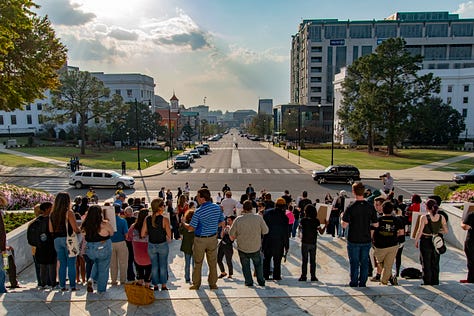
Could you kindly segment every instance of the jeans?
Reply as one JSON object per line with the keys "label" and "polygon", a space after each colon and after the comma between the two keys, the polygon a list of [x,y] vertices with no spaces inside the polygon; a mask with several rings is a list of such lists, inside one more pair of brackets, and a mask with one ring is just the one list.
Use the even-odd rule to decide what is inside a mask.
{"label": "jeans", "polygon": [[299,219],[295,219],[294,224],[293,222],[292,234],[293,239],[296,235],[297,229],[299,225]]}
{"label": "jeans", "polygon": [[109,271],[111,259],[112,251],[112,243],[110,239],[103,242],[87,242],[86,249],[86,253],[89,259],[93,262],[90,280],[91,279],[97,282],[97,290],[100,294],[106,291],[107,283],[109,276]]}
{"label": "jeans", "polygon": [[350,264],[350,276],[351,280],[349,285],[352,287],[365,287],[368,277],[368,270],[369,252],[371,247],[371,243],[353,243],[348,241],[347,244],[348,255]]}
{"label": "jeans", "polygon": [[69,257],[67,248],[66,243],[66,237],[58,237],[54,239],[54,246],[57,254],[57,258],[59,262],[59,284],[61,288],[66,288],[66,271],[68,276],[71,288],[76,288],[76,257]]}
{"label": "jeans", "polygon": [[311,277],[315,277],[316,275],[316,251],[317,247],[316,244],[312,244],[302,243],[301,247],[302,259],[302,272],[301,276],[306,278],[307,274],[307,270],[308,258],[309,256],[310,268],[310,273]]}
{"label": "jeans", "polygon": [[127,281],[134,281],[136,276],[135,277],[134,264],[134,255],[132,243],[131,241],[126,241],[126,243],[128,251],[128,260],[127,277]]}
{"label": "jeans", "polygon": [[252,261],[255,269],[258,284],[261,286],[265,286],[265,280],[263,274],[263,270],[262,259],[260,251],[253,253],[246,253],[239,250],[238,252],[239,254],[240,260],[245,281],[245,285],[249,286],[253,286],[253,280],[250,267],[250,261]]}
{"label": "jeans", "polygon": [[468,270],[467,279],[468,283],[474,283],[474,243],[472,242],[466,241],[464,245],[464,250],[466,255],[467,261],[467,266]]}
{"label": "jeans", "polygon": [[185,253],[185,280],[186,282],[190,282],[191,278],[190,276],[190,272],[191,264],[194,268],[194,261],[193,256],[194,255]]}
{"label": "jeans", "polygon": [[5,286],[5,282],[6,276],[3,264],[3,256],[0,261],[0,293],[7,293],[6,287]]}
{"label": "jeans", "polygon": [[159,284],[163,285],[167,283],[168,275],[168,262],[169,246],[167,242],[164,242],[159,244],[155,244],[148,242],[148,254],[149,254],[152,266],[152,285],[157,285]]}
{"label": "jeans", "polygon": [[86,265],[86,280],[88,280],[90,278],[93,265],[93,262],[84,252],[83,257],[84,258]]}

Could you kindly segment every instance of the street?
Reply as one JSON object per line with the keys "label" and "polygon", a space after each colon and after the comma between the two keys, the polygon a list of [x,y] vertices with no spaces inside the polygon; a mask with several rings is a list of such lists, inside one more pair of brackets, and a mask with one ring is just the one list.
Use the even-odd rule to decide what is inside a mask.
{"label": "street", "polygon": [[[295,199],[304,190],[308,191],[309,198],[313,200],[318,199],[322,200],[328,191],[332,196],[341,190],[346,190],[349,194],[351,189],[348,184],[341,183],[319,184],[312,179],[310,171],[302,169],[298,164],[293,163],[263,146],[258,142],[241,137],[235,133],[226,135],[220,140],[216,142],[210,142],[211,152],[196,159],[191,168],[175,170],[170,168],[162,175],[140,179],[136,179],[135,189],[126,189],[125,193],[130,196],[146,197],[150,199],[156,197],[160,187],[170,188],[175,195],[178,187],[184,188],[185,181],[190,183],[192,193],[196,191],[205,183],[215,196],[226,183],[234,193],[234,198],[238,199],[250,183],[258,193],[263,189],[271,193],[273,198],[280,197],[287,188]],[[0,181],[47,191],[53,194],[62,191],[68,191],[72,196],[83,195],[87,192],[87,188],[77,189],[69,185],[67,178],[41,178],[32,176],[30,177],[1,177]],[[417,193],[424,198],[433,193],[433,188],[442,183],[431,181],[408,181],[395,181],[395,191],[396,195],[402,194],[408,200],[412,194]],[[115,192],[115,188],[95,188],[101,201],[112,198]],[[381,188],[381,180],[363,180],[364,184],[372,189]],[[238,150],[233,144],[238,143]]]}

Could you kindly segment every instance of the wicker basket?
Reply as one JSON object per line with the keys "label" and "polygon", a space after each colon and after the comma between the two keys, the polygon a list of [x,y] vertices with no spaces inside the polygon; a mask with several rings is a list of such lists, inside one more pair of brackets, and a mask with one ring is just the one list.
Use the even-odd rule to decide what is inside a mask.
{"label": "wicker basket", "polygon": [[124,285],[126,294],[128,302],[135,305],[148,305],[153,303],[155,299],[154,293],[153,289],[150,289],[149,287],[138,284],[135,282],[127,283]]}

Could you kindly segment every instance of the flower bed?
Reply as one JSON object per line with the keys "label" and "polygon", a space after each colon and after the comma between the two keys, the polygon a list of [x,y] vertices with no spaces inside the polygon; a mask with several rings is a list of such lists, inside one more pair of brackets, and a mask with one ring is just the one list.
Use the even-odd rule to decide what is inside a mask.
{"label": "flower bed", "polygon": [[47,201],[54,202],[54,195],[48,193],[43,191],[28,188],[9,184],[0,184],[0,193],[2,193],[7,200],[8,203],[6,209],[10,210],[33,209],[36,204]]}
{"label": "flower bed", "polygon": [[8,233],[13,230],[30,221],[35,218],[34,213],[30,212],[20,212],[10,213],[11,212],[4,214],[4,221],[5,225],[6,233]]}
{"label": "flower bed", "polygon": [[449,201],[452,202],[474,202],[474,185],[470,184],[472,185],[469,185],[461,186],[454,191],[449,195]]}

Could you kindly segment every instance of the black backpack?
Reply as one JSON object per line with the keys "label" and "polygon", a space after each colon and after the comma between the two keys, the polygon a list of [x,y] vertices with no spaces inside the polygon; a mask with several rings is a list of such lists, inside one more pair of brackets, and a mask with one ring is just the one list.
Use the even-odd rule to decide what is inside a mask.
{"label": "black backpack", "polygon": [[419,269],[410,267],[411,268],[406,268],[401,271],[401,277],[407,279],[421,279],[422,277],[422,273]]}
{"label": "black backpack", "polygon": [[42,216],[38,216],[28,227],[27,232],[27,240],[29,245],[36,247],[38,247],[47,240],[48,236],[48,222],[47,218],[42,218]]}

